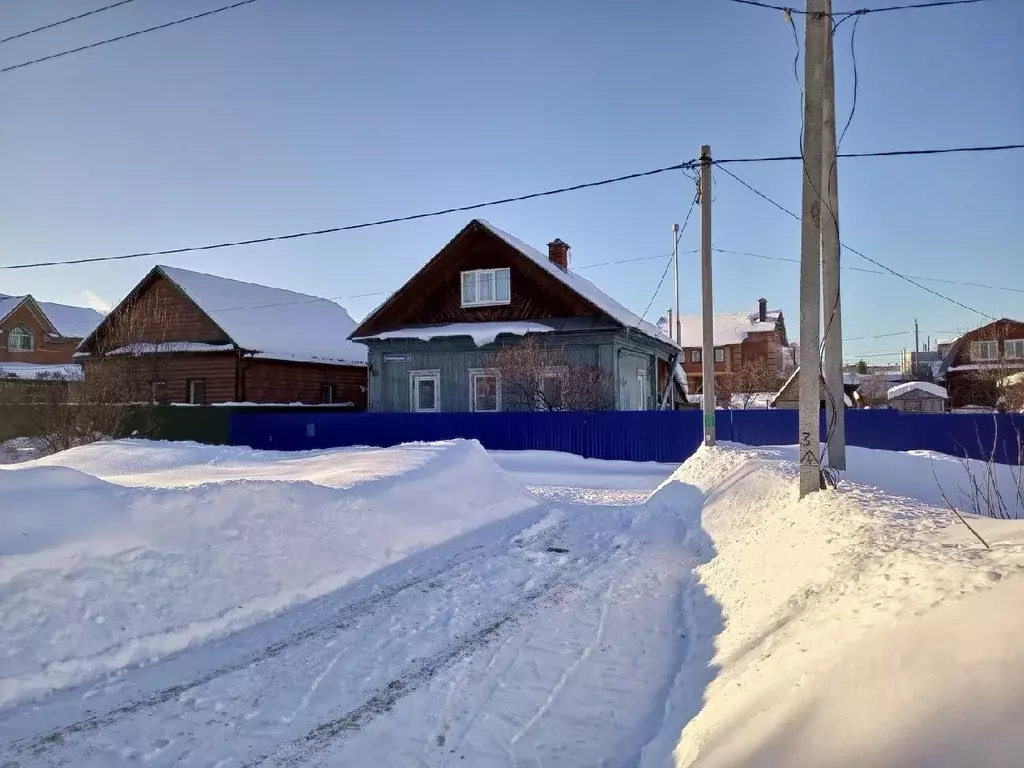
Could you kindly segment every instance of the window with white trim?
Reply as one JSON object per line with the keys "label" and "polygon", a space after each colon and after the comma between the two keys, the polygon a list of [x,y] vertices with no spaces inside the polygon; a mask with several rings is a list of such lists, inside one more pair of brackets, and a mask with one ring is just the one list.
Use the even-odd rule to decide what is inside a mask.
{"label": "window with white trim", "polygon": [[1004,342],[1004,351],[1006,359],[1020,359],[1024,358],[1024,339],[1009,339]]}
{"label": "window with white trim", "polygon": [[463,271],[461,275],[461,301],[462,307],[477,307],[501,305],[506,305],[510,303],[510,270],[505,268]]}
{"label": "window with white trim", "polygon": [[702,354],[701,350],[691,350],[690,355],[690,363],[698,363],[702,362]]}
{"label": "window with white trim", "polygon": [[469,371],[470,395],[470,410],[474,412],[497,412],[501,410],[500,374],[496,371],[479,369],[473,369]]}
{"label": "window with white trim", "polygon": [[994,361],[998,359],[998,342],[993,340],[988,341],[976,341],[971,343],[970,353],[972,361]]}
{"label": "window with white trim", "polygon": [[9,350],[26,351],[34,351],[34,335],[23,326],[17,326],[8,333],[7,344]]}
{"label": "window with white trim", "polygon": [[429,370],[427,371],[413,371],[409,372],[410,380],[410,409],[414,412],[440,412],[440,370]]}
{"label": "window with white trim", "polygon": [[724,348],[714,348],[714,362],[719,363],[725,363],[725,352]]}
{"label": "window with white trim", "polygon": [[205,379],[197,379],[195,380],[189,380],[187,385],[188,389],[188,403],[195,405],[206,405],[205,386]]}

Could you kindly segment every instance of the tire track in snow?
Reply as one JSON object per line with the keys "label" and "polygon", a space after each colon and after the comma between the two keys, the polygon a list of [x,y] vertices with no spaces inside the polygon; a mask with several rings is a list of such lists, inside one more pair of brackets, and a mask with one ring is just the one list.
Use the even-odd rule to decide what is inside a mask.
{"label": "tire track in snow", "polygon": [[324,758],[335,743],[360,730],[378,717],[390,713],[402,699],[420,689],[440,672],[465,657],[482,649],[525,619],[545,600],[557,600],[580,587],[582,580],[609,560],[614,547],[599,553],[581,567],[568,573],[559,572],[542,584],[526,590],[520,600],[494,617],[480,629],[420,660],[379,688],[366,700],[336,717],[321,723],[287,745],[244,764],[244,768],[261,768],[265,766],[308,766]]}
{"label": "tire track in snow", "polygon": [[488,551],[504,545],[506,536],[490,547],[474,546],[444,559],[442,565],[377,590],[370,594],[346,603],[328,618],[238,658],[231,662],[213,668],[184,682],[129,701],[102,714],[94,714],[15,742],[10,745],[15,755],[30,753],[37,758],[57,747],[62,746],[68,737],[103,729],[135,714],[161,706],[196,688],[206,685],[224,676],[276,658],[292,647],[308,641],[326,632],[342,631],[354,627],[360,618],[385,611],[398,597],[426,582],[437,583],[437,588],[443,585],[443,576],[475,560],[488,557]]}

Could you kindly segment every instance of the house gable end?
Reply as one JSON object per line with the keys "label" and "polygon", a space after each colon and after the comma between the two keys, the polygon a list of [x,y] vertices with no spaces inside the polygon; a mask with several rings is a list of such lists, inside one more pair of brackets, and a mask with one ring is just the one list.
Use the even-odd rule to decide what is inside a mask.
{"label": "house gable end", "polygon": [[123,337],[111,344],[182,342],[233,343],[232,339],[166,275],[157,266],[109,313],[95,330],[79,346],[79,352],[94,353],[102,346],[111,346],[110,334],[114,333],[115,323],[122,323],[116,334]]}
{"label": "house gable end", "polygon": [[[486,322],[502,322],[591,317],[607,317],[605,313],[474,219],[407,282],[356,328],[350,339],[410,326]],[[509,269],[511,298],[507,304],[477,307],[462,307],[462,272],[476,269]]]}
{"label": "house gable end", "polygon": [[1006,318],[1002,318],[963,334],[954,344],[954,348],[950,350],[950,367],[969,365],[975,362],[971,356],[971,347],[973,342],[980,341],[997,341],[999,345],[1000,358],[1004,348],[1003,342],[1009,339],[1024,339],[1024,322]]}

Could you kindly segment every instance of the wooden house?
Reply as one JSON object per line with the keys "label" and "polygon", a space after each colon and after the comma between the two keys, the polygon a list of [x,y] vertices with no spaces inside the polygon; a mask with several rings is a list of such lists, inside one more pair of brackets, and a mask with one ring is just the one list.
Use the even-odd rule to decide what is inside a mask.
{"label": "wooden house", "polygon": [[558,349],[565,362],[553,370],[537,371],[538,387],[554,395],[544,399],[551,404],[581,376],[599,375],[609,380],[607,401],[593,406],[635,411],[658,408],[665,393],[674,404],[686,402],[681,376],[671,375],[679,348],[652,324],[641,319],[570,268],[570,246],[557,238],[544,254],[485,221],[475,218],[354,330],[350,338],[368,344],[370,375],[369,410],[379,412],[444,412],[517,410],[534,406],[502,400],[502,374],[494,362],[499,351],[532,338],[544,350]]}
{"label": "wooden house", "polygon": [[1000,399],[999,382],[1012,374],[1024,371],[1024,322],[1006,318],[1002,318],[963,334],[950,345],[936,373],[936,378],[944,381],[949,397],[949,407],[956,409],[968,407],[996,407]]}
{"label": "wooden house", "polygon": [[80,368],[73,363],[73,356],[79,343],[94,330],[103,318],[102,314],[93,309],[39,301],[31,295],[11,296],[0,294],[0,377],[31,379],[39,377],[58,376],[64,378],[74,378],[80,375]]}
{"label": "wooden house", "polygon": [[345,338],[356,325],[344,308],[327,299],[174,267],[155,266],[81,344],[77,355],[84,363],[87,378],[93,366],[133,365],[133,371],[141,370],[146,390],[138,398],[164,403],[210,404],[228,402],[328,404],[351,403],[354,408],[365,408],[367,383],[366,347]]}

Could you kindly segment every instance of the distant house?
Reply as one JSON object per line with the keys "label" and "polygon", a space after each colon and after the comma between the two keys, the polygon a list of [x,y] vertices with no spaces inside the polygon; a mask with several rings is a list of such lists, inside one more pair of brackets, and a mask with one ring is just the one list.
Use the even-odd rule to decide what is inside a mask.
{"label": "distant house", "polygon": [[48,376],[77,377],[81,369],[73,363],[73,355],[77,346],[103,319],[103,315],[94,309],[37,301],[32,295],[14,296],[0,294],[0,377],[31,379]]}
{"label": "distant house", "polygon": [[[584,379],[608,382],[599,404],[566,407],[642,410],[657,408],[663,391],[677,404],[686,402],[685,392],[670,366],[680,349],[654,326],[640,318],[570,268],[570,247],[559,238],[550,243],[546,255],[481,219],[474,219],[356,328],[349,338],[366,343],[369,349],[370,381],[369,410],[380,412],[435,412],[533,410],[540,400],[547,407],[559,407],[563,394]],[[512,402],[510,377],[499,369],[498,354],[507,356],[527,341],[546,355],[557,354],[562,363],[548,369],[532,371],[530,360],[523,360],[523,371],[513,372],[519,378],[531,377],[544,396],[525,402]]]}
{"label": "distant house", "polygon": [[948,396],[945,388],[931,382],[921,381],[911,381],[891,387],[887,393],[888,407],[905,412],[934,413],[942,413],[947,410]]}
{"label": "distant house", "polygon": [[146,363],[143,383],[149,391],[138,394],[140,398],[169,403],[208,404],[227,402],[283,403],[352,403],[355,408],[365,407],[367,383],[366,347],[345,338],[356,325],[344,308],[328,299],[173,267],[155,266],[79,346],[78,358],[84,362],[86,378],[94,365],[110,366]]}
{"label": "distant house", "polygon": [[[799,396],[800,368],[798,367],[784,383],[771,402],[771,408],[794,409],[799,408]],[[854,404],[853,397],[859,385],[851,380],[844,376],[843,393],[843,402],[846,408],[852,408]],[[821,388],[820,406],[823,410],[826,406],[826,394],[824,384],[824,380],[819,377]]]}
{"label": "distant house", "polygon": [[936,372],[936,379],[945,382],[951,408],[979,407],[992,408],[997,406],[1000,396],[998,382],[1013,373],[1024,372],[1024,322],[1003,318],[967,332],[951,343]]}
{"label": "distant house", "polygon": [[[781,309],[768,309],[766,298],[758,300],[758,309],[752,312],[726,313],[716,314],[713,321],[714,371],[719,390],[731,391],[731,381],[740,376],[745,367],[758,366],[774,373],[781,379],[795,368],[795,357],[788,341],[784,317]],[[678,318],[663,318],[658,322],[661,330],[676,337],[684,351],[683,367],[688,379],[691,392],[703,392],[702,339],[702,319],[700,315],[684,315]]]}

